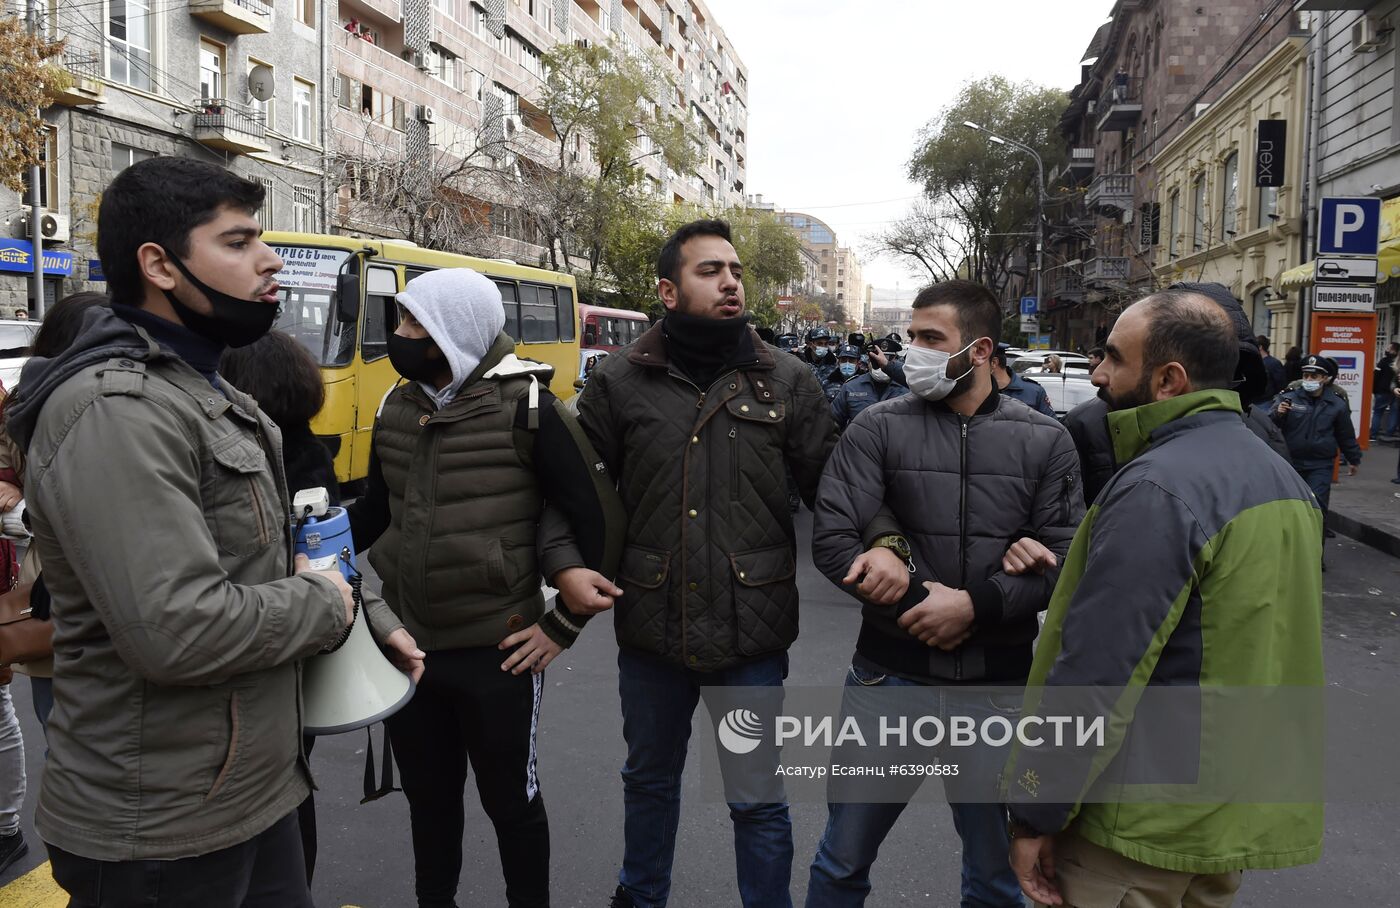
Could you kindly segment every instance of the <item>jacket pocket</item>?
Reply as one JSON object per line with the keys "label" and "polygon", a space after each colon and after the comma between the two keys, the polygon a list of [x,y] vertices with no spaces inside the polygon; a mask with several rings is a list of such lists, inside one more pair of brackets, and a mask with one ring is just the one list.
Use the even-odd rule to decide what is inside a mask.
{"label": "jacket pocket", "polygon": [[226,757],[212,785],[204,799],[206,803],[212,800],[226,785],[234,769],[238,759],[241,735],[239,709],[239,693],[235,691],[230,693],[229,708],[230,732]]}
{"label": "jacket pocket", "polygon": [[212,466],[209,479],[209,505],[216,544],[221,552],[234,555],[247,555],[259,551],[279,537],[282,523],[275,489],[265,453],[255,440],[239,434],[233,434],[215,442],[211,448]]}
{"label": "jacket pocket", "polygon": [[624,550],[619,569],[618,584],[625,592],[616,605],[616,631],[619,641],[657,653],[664,653],[666,649],[666,629],[669,618],[668,595],[668,582],[671,557],[671,551],[631,545]]}
{"label": "jacket pocket", "polygon": [[742,655],[756,655],[784,649],[796,639],[798,627],[796,591],[792,581],[795,575],[795,559],[792,547],[786,543],[776,546],[730,554],[736,633],[736,649]]}

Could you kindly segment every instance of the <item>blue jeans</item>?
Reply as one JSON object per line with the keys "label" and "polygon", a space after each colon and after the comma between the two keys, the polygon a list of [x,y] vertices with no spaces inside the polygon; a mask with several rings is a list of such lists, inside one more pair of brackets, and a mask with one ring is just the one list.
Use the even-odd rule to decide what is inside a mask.
{"label": "blue jeans", "polygon": [[1400,415],[1400,400],[1387,390],[1385,393],[1373,393],[1373,408],[1370,426],[1370,438],[1374,439],[1379,435],[1393,435],[1396,431],[1397,419]]}
{"label": "blue jeans", "polygon": [[[937,748],[939,758],[960,767],[957,783],[950,776],[945,783],[956,832],[962,841],[961,907],[970,908],[1020,908],[1024,905],[1019,884],[1008,863],[1010,845],[1003,809],[999,803],[958,801],[958,787],[973,792],[993,792],[1006,755],[1004,749],[961,748],[958,752]],[[885,803],[842,803],[834,799],[828,804],[829,819],[810,870],[806,908],[832,908],[863,905],[871,890],[870,871],[882,843],[917,790],[921,779],[890,783],[904,785],[904,799]],[[1014,718],[1019,715],[1020,701],[1000,703],[970,687],[933,688],[893,676],[875,674],[852,666],[847,675],[842,715],[857,715],[863,727],[871,724],[859,717],[875,708],[875,703],[861,704],[859,690],[878,687],[926,687],[930,696],[926,714],[936,714],[946,723],[950,712],[973,717],[979,723],[991,714]]]}
{"label": "blue jeans", "polygon": [[[704,686],[781,687],[787,672],[787,654],[778,654],[716,672],[695,672],[624,647],[618,652],[619,682],[627,756],[622,775],[624,786],[624,857],[619,882],[639,908],[658,908],[667,904],[680,808],[681,779],[686,759],[692,717]],[[738,886],[742,904],[751,908],[784,908],[792,905],[789,892],[793,851],[791,823],[785,798],[773,803],[728,803],[733,824]],[[771,755],[776,767],[777,750]]]}

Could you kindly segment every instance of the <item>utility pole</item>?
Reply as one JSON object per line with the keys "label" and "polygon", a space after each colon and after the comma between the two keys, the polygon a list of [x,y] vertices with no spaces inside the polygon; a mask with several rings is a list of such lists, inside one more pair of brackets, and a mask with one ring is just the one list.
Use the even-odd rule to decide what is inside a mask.
{"label": "utility pole", "polygon": [[1035,161],[1037,168],[1036,225],[1035,235],[1036,271],[1035,292],[1038,312],[1043,302],[1042,286],[1043,268],[1043,210],[1046,197],[1042,157],[1032,148],[1022,143],[995,134],[978,124],[965,120],[962,125],[967,128],[984,133],[990,142],[1013,147],[1029,154]]}
{"label": "utility pole", "polygon": [[[32,267],[30,291],[34,301],[32,316],[41,320],[45,312],[42,220],[41,189],[42,174],[40,166],[36,163],[30,168],[30,231],[32,243]],[[42,30],[38,0],[28,0],[28,15],[30,32],[37,38]],[[37,112],[42,120],[42,107]],[[43,145],[47,148],[46,136]]]}

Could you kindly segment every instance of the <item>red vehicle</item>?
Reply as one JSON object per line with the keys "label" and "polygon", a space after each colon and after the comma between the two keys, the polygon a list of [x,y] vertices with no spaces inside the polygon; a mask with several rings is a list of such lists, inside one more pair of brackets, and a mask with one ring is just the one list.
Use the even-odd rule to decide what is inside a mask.
{"label": "red vehicle", "polygon": [[581,304],[578,306],[581,334],[581,347],[583,351],[599,350],[611,353],[636,340],[651,326],[645,314],[637,311],[607,308]]}

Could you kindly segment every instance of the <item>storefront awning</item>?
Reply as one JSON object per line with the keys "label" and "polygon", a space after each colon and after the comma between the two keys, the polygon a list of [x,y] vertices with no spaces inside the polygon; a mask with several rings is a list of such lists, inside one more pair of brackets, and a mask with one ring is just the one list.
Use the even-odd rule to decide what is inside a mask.
{"label": "storefront awning", "polygon": [[[1378,258],[1378,282],[1383,283],[1392,278],[1400,278],[1400,238],[1390,240],[1380,247]],[[1287,270],[1280,276],[1279,289],[1285,291],[1293,291],[1314,283],[1314,262],[1310,262]]]}

